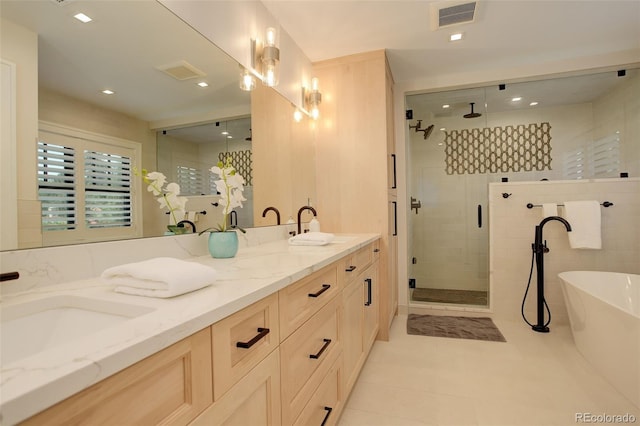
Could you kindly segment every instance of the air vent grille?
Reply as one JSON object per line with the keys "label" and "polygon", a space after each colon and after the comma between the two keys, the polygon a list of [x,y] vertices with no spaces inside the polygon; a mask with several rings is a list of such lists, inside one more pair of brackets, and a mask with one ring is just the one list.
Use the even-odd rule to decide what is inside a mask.
{"label": "air vent grille", "polygon": [[477,2],[472,2],[458,3],[451,5],[451,1],[431,4],[434,8],[432,17],[437,19],[432,19],[433,25],[433,30],[454,25],[473,22],[475,18]]}
{"label": "air vent grille", "polygon": [[207,74],[185,61],[180,61],[175,63],[174,63],[156,67],[159,70],[178,80],[185,80],[199,77],[203,77]]}

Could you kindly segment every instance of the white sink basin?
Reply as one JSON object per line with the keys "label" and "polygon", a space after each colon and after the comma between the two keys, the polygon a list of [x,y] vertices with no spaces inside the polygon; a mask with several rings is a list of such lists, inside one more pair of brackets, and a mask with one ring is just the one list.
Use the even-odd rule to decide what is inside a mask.
{"label": "white sink basin", "polygon": [[50,297],[14,305],[2,307],[0,330],[2,363],[7,364],[59,345],[64,344],[128,320],[153,311],[153,308],[82,297],[65,295]]}

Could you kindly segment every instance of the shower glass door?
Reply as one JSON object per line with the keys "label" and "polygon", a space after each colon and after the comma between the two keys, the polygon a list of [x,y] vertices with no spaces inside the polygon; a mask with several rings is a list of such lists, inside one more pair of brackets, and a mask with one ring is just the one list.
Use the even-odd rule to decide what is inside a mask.
{"label": "shower glass door", "polygon": [[482,307],[488,306],[488,188],[489,174],[478,172],[478,162],[485,159],[469,157],[477,133],[487,126],[487,112],[485,106],[485,88],[411,95],[406,97],[407,109],[412,111],[413,119],[407,120],[409,155],[408,160],[411,207],[409,218],[409,254],[411,261],[409,267],[409,276],[415,288],[410,289],[410,303],[447,304]]}

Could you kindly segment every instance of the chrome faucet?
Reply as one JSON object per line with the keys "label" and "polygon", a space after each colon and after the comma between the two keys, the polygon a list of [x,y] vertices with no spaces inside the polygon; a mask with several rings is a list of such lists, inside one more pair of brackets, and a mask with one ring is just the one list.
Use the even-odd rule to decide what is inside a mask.
{"label": "chrome faucet", "polygon": [[184,224],[188,224],[190,225],[192,229],[192,233],[196,233],[196,227],[194,223],[188,220],[182,220],[176,224],[179,227],[184,227]]}
{"label": "chrome faucet", "polygon": [[313,207],[309,206],[303,206],[298,210],[297,217],[297,230],[298,234],[302,234],[301,216],[303,211],[308,210],[312,212],[314,217],[318,216],[316,211]]}
{"label": "chrome faucet", "polygon": [[277,223],[277,225],[280,225],[281,223],[280,217],[280,213],[277,208],[273,207],[266,207],[262,213],[262,218],[266,217],[267,212],[270,211],[274,211],[276,215]]}

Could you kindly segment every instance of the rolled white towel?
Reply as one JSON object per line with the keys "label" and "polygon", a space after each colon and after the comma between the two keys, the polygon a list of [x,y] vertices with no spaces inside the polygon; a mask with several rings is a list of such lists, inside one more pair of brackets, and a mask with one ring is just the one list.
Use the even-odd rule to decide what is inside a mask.
{"label": "rolled white towel", "polygon": [[213,284],[217,278],[217,271],[210,267],[196,263],[172,258],[155,258],[144,261],[120,265],[105,270],[100,277],[104,283],[116,285],[115,292],[151,297],[166,298],[172,297],[193,291]]}
{"label": "rolled white towel", "polygon": [[325,245],[331,243],[334,239],[335,235],[331,233],[315,232],[306,232],[289,238],[289,244],[292,245],[318,246]]}

